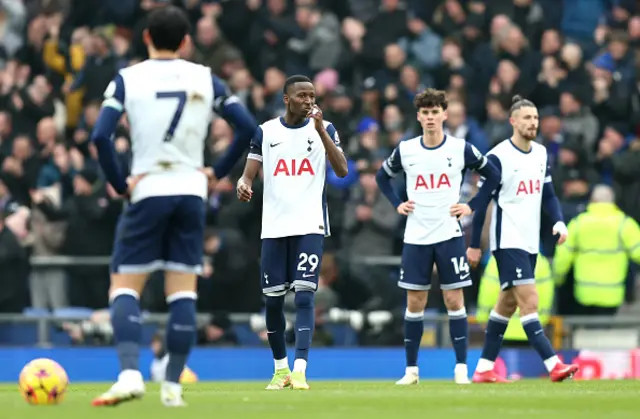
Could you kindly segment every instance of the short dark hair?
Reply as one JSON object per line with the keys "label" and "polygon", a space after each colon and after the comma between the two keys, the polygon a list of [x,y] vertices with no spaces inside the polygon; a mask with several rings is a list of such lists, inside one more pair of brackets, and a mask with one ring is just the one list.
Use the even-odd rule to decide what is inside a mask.
{"label": "short dark hair", "polygon": [[149,14],[148,25],[148,31],[154,46],[158,50],[177,51],[186,36],[190,31],[190,23],[184,11],[178,7],[172,6],[166,6],[154,10]]}
{"label": "short dark hair", "polygon": [[531,107],[536,108],[535,104],[529,100],[526,99],[519,95],[516,95],[512,97],[512,103],[510,109],[510,115],[511,115],[516,111],[522,108],[529,107]]}
{"label": "short dark hair", "polygon": [[312,80],[306,76],[302,75],[293,75],[286,79],[285,83],[283,87],[283,94],[288,95],[288,93],[289,87],[297,83],[305,82],[313,84]]}
{"label": "short dark hair", "polygon": [[448,107],[448,101],[446,96],[446,92],[432,88],[428,88],[415,96],[414,101],[414,105],[418,110],[422,108],[439,107],[446,111]]}

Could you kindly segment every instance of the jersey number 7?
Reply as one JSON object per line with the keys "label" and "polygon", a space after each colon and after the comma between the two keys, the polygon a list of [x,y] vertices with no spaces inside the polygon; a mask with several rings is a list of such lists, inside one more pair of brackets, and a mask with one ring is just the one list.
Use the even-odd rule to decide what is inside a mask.
{"label": "jersey number 7", "polygon": [[165,92],[156,92],[156,99],[178,99],[178,105],[167,131],[164,136],[164,142],[170,142],[173,138],[174,132],[178,124],[183,112],[187,97],[187,93],[184,91],[169,91]]}

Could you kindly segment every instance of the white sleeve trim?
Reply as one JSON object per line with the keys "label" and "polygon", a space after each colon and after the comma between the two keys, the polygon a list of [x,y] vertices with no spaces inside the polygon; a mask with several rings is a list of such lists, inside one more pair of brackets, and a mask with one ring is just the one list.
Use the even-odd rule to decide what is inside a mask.
{"label": "white sleeve trim", "polygon": [[103,107],[108,107],[114,109],[119,112],[122,112],[124,108],[121,102],[116,99],[112,97],[111,98],[105,99],[102,104]]}
{"label": "white sleeve trim", "polygon": [[484,156],[482,156],[481,163],[477,168],[478,170],[484,168],[487,164],[488,161],[486,157]]}
{"label": "white sleeve trim", "polygon": [[261,162],[263,161],[263,157],[261,155],[253,153],[249,153],[247,157],[248,159],[255,160]]}
{"label": "white sleeve trim", "polygon": [[398,174],[394,172],[393,171],[385,159],[382,166],[386,173],[391,177],[394,177]]}

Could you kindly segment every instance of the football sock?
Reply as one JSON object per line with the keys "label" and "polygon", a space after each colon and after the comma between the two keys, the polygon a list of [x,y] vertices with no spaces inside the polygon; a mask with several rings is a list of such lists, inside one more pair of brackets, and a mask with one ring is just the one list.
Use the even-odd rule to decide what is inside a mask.
{"label": "football sock", "polygon": [[558,360],[554,350],[549,340],[546,336],[539,320],[538,313],[533,313],[521,317],[520,321],[531,345],[545,362],[545,365],[549,371],[554,367]]}
{"label": "football sock", "polygon": [[134,290],[121,288],[116,290],[110,295],[111,305],[111,322],[118,355],[120,363],[121,371],[130,370],[139,370],[139,347],[142,330],[140,310],[138,293]]}
{"label": "football sock", "polygon": [[188,356],[195,342],[197,330],[196,319],[196,302],[197,296],[195,292],[191,291],[181,291],[173,294],[167,297],[167,302],[169,306],[169,320],[167,326],[166,338],[167,350],[169,357],[166,370],[165,381],[173,383],[178,383],[185,366]]}
{"label": "football sock", "polygon": [[272,351],[276,369],[288,368],[285,336],[286,322],[284,312],[284,296],[270,297],[272,296],[266,296],[265,306],[266,310],[265,316],[268,341]]}
{"label": "football sock", "polygon": [[507,328],[510,319],[497,313],[493,309],[490,314],[485,333],[485,340],[480,360],[477,369],[480,372],[488,371],[493,369],[494,363],[499,353],[502,343],[504,334]]}
{"label": "football sock", "polygon": [[455,352],[456,360],[456,364],[466,364],[467,360],[468,334],[468,324],[466,310],[464,307],[459,310],[452,311],[448,311],[449,321],[449,328],[451,341]]}
{"label": "football sock", "polygon": [[405,311],[404,326],[404,339],[406,359],[406,367],[416,367],[417,365],[418,353],[424,329],[424,311],[413,313],[407,310]]}
{"label": "football sock", "polygon": [[[295,362],[300,359],[306,361],[308,360],[309,349],[311,345],[315,321],[314,291],[296,291],[295,296],[296,317],[295,328],[295,345],[296,351],[295,355],[296,361],[294,361],[294,370],[296,370]],[[302,367],[302,362],[297,364]],[[307,366],[305,361],[304,366]]]}

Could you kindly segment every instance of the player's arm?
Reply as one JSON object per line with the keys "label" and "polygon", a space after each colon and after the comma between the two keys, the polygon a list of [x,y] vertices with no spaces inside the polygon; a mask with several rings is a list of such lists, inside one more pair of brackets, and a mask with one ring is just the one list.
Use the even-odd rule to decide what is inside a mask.
{"label": "player's arm", "polygon": [[[501,163],[497,156],[493,155],[486,156],[487,164],[492,164],[498,175],[492,182],[487,182],[485,178],[481,177],[480,181],[478,182],[479,190],[475,196],[488,196],[490,199],[494,197],[495,191],[499,185],[501,180]],[[472,231],[470,244],[470,248],[475,249],[480,249],[480,245],[483,228],[486,216],[487,207],[489,202],[484,205],[479,205],[474,212],[472,224]]]}
{"label": "player's arm", "polygon": [[490,160],[479,152],[476,147],[466,142],[464,152],[465,168],[471,169],[479,173],[484,179],[484,183],[488,183],[491,187],[493,184],[493,188],[488,187],[480,189],[472,199],[467,204],[474,213],[479,208],[487,208],[492,198],[491,192],[499,185],[501,174],[494,162]]}
{"label": "player's arm", "polygon": [[400,148],[396,147],[388,158],[383,162],[382,166],[378,171],[376,175],[376,181],[380,190],[393,206],[394,208],[398,209],[402,203],[401,199],[394,189],[391,183],[391,179],[398,175],[403,170],[402,166]]}
{"label": "player's arm", "polygon": [[339,136],[333,124],[330,124],[325,128],[317,130],[321,138],[327,154],[327,158],[335,174],[340,178],[346,177],[349,171],[347,161],[343,151],[340,145],[340,141]]}
{"label": "player's arm", "polygon": [[564,222],[564,220],[559,200],[556,195],[553,185],[549,166],[547,166],[543,187],[542,196],[542,201],[543,209],[545,212],[551,219],[554,223],[560,222]]}
{"label": "player's arm", "polygon": [[263,156],[262,152],[263,134],[262,128],[258,126],[255,131],[250,144],[250,148],[249,152],[243,173],[237,184],[237,197],[242,201],[247,202],[251,199],[252,193],[252,185],[253,181],[259,172],[262,164]]}
{"label": "player's arm", "polygon": [[215,177],[219,179],[224,178],[232,169],[236,163],[242,156],[249,145],[257,127],[255,119],[245,107],[240,102],[237,96],[231,94],[230,90],[217,76],[213,75],[214,101],[214,111],[224,119],[234,128],[235,138],[231,145],[224,154],[213,166]]}
{"label": "player's arm", "polygon": [[123,77],[119,73],[110,83],[104,93],[104,100],[96,123],[92,133],[91,138],[97,149],[99,163],[108,181],[118,194],[125,195],[128,190],[126,178],[121,169],[116,151],[114,146],[113,139],[119,121],[124,111],[125,90]]}
{"label": "player's arm", "polygon": [[547,165],[542,194],[542,207],[546,214],[550,217],[554,224],[553,227],[553,235],[559,235],[558,243],[562,244],[566,240],[568,232],[564,220],[560,202],[555,193],[552,181],[552,177],[550,171],[550,167]]}

